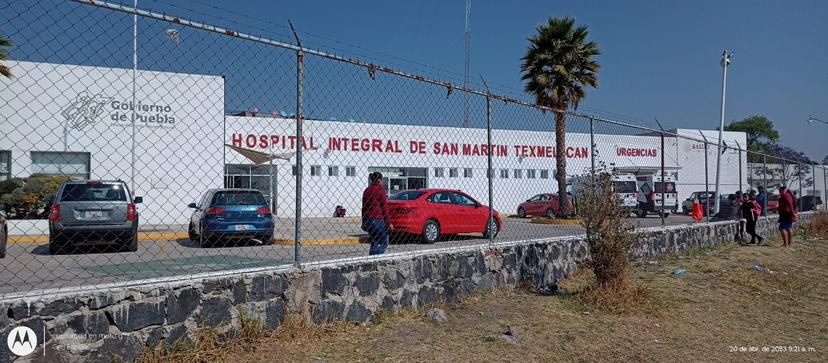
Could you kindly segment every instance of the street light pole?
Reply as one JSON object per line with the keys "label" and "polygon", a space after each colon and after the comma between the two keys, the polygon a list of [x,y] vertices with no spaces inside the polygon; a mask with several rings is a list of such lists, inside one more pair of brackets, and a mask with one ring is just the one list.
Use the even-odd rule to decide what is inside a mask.
{"label": "street light pole", "polygon": [[808,120],[809,125],[813,125],[814,121],[820,122],[826,124],[828,124],[828,121],[826,121],[816,118],[811,115],[809,115]]}
{"label": "street light pole", "polygon": [[717,197],[714,203],[714,213],[718,213],[720,210],[720,199],[718,196],[721,195],[720,190],[722,145],[723,141],[724,116],[725,112],[725,102],[727,78],[727,69],[731,61],[733,53],[726,50],[724,50],[720,64],[723,69],[723,75],[721,101],[720,116],[719,136],[717,154],[717,162],[716,183],[715,190]]}

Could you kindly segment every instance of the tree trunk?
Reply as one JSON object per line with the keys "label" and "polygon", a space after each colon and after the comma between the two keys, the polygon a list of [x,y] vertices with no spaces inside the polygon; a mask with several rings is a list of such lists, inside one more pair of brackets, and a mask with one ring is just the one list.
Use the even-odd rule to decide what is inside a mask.
{"label": "tree trunk", "polygon": [[566,114],[561,112],[555,112],[555,137],[556,145],[555,149],[556,167],[556,178],[558,186],[558,194],[560,203],[560,207],[558,213],[558,218],[564,218],[568,216],[570,212],[568,207],[569,203],[569,199],[566,190],[567,181],[566,164],[566,145],[565,141],[566,137]]}

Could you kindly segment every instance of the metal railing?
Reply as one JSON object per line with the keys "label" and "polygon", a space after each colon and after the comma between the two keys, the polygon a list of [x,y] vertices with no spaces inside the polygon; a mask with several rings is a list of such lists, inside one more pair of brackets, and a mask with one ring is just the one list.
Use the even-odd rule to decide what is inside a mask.
{"label": "metal railing", "polygon": [[[392,235],[386,253],[419,253],[432,249],[535,241],[584,233],[580,226],[559,218],[555,158],[565,157],[568,198],[577,219],[578,193],[586,179],[603,170],[614,172],[616,193],[630,212],[630,223],[645,227],[697,222],[687,215],[696,198],[710,206],[710,199],[764,187],[766,212],[774,212],[773,184],[786,184],[796,191],[801,211],[820,207],[816,197],[825,200],[826,169],[780,147],[762,155],[746,144],[745,134],[725,132],[720,150],[718,132],[651,127],[592,113],[552,109],[489,90],[470,87],[304,46],[296,31],[289,40],[279,40],[167,14],[106,2],[84,0],[10,3],[0,6],[6,21],[2,30],[15,42],[6,63],[15,75],[0,88],[0,167],[0,199],[6,214],[7,241],[0,271],[2,296],[36,295],[55,288],[133,283],[137,280],[183,278],[234,271],[293,266],[367,257],[372,239],[382,239],[363,230],[362,205],[369,174],[379,172],[388,202]],[[709,179],[716,153],[722,153],[721,191],[715,197]],[[555,114],[565,114],[566,148],[555,149]],[[705,220],[735,218],[733,209],[718,214],[704,207]]]}

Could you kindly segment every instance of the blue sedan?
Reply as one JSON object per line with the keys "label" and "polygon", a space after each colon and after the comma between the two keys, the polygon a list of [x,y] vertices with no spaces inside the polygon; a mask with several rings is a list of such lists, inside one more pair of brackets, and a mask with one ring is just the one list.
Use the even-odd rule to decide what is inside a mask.
{"label": "blue sedan", "polygon": [[188,206],[194,209],[189,226],[189,236],[191,240],[198,242],[201,247],[210,247],[227,240],[240,241],[254,240],[264,244],[271,244],[273,239],[274,227],[273,215],[264,196],[260,191],[253,189],[212,189],[207,191],[199,203],[192,203]]}

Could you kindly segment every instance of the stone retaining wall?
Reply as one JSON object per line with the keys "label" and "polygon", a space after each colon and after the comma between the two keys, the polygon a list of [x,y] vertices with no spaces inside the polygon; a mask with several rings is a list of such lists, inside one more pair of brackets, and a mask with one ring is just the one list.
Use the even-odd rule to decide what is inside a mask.
{"label": "stone retaining wall", "polygon": [[[240,318],[245,315],[260,319],[268,330],[277,328],[288,312],[300,313],[317,323],[338,319],[360,322],[369,321],[378,311],[402,308],[417,308],[442,301],[453,305],[474,292],[513,287],[524,280],[542,290],[554,291],[558,282],[588,258],[588,249],[583,237],[567,237],[520,243],[498,243],[491,247],[477,246],[387,255],[369,259],[356,259],[306,266],[301,269],[274,269],[221,277],[205,277],[193,280],[150,284],[112,289],[46,296],[33,300],[2,301],[0,305],[8,313],[0,316],[0,340],[4,342],[12,328],[22,325],[31,327],[38,337],[37,351],[18,361],[111,361],[116,354],[128,361],[152,344],[194,339],[198,327],[211,327],[231,335],[240,325]],[[732,240],[736,229],[736,222],[713,223],[642,229],[642,238],[634,244],[631,254],[634,259],[648,259],[667,253],[679,254],[690,249],[706,247]],[[0,362],[13,361],[16,357],[0,342]],[[773,232],[771,219],[760,222],[765,231]],[[800,218],[804,221],[810,216],[804,212]]]}

